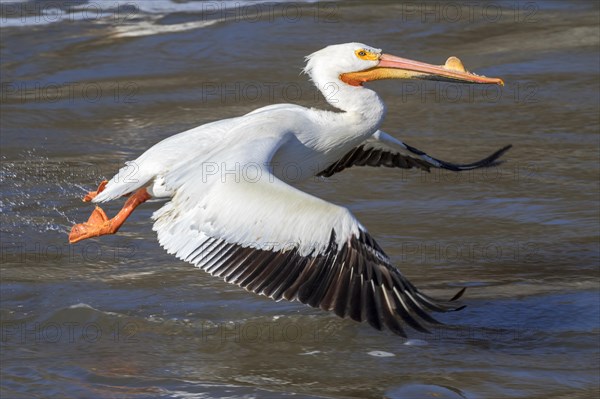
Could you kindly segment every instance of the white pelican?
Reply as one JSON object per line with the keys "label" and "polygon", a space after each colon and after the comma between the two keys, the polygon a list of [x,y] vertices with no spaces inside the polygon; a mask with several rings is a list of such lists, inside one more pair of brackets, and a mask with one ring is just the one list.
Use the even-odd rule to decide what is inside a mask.
{"label": "white pelican", "polygon": [[[359,42],[329,46],[308,56],[305,71],[323,93],[334,85],[336,93],[326,99],[338,112],[310,109],[289,103],[267,106],[239,117],[212,122],[170,137],[158,143],[121,169],[109,182],[103,182],[96,191],[89,193],[83,200],[100,203],[131,195],[115,218],[109,219],[101,208],[96,207],[88,221],[74,226],[69,237],[71,244],[91,237],[115,233],[135,208],[150,198],[163,198],[169,201],[152,215],[160,244],[171,254],[229,282],[276,300],[295,300],[360,322],[366,320],[377,329],[388,328],[394,333],[405,336],[404,324],[423,332],[427,323],[438,323],[427,312],[457,310],[463,308],[453,302],[463,293],[464,288],[449,301],[435,300],[416,289],[398,270],[366,230],[348,210],[296,189],[289,184],[315,176],[329,176],[353,165],[362,165],[428,169],[432,167],[458,171],[494,165],[509,146],[476,163],[458,165],[435,159],[379,130],[386,109],[379,96],[362,83],[377,79],[416,78],[471,83],[504,84],[501,79],[484,77],[467,72],[457,58],[451,57],[444,66],[436,66],[392,56]],[[294,165],[294,173],[286,173],[287,165]]]}

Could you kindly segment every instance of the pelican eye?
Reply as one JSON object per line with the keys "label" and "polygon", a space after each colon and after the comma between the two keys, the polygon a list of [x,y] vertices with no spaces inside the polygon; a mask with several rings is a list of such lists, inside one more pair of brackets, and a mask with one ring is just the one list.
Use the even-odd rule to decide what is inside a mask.
{"label": "pelican eye", "polygon": [[371,61],[380,59],[379,58],[379,54],[368,50],[363,49],[359,49],[355,51],[355,55],[359,58],[363,60]]}

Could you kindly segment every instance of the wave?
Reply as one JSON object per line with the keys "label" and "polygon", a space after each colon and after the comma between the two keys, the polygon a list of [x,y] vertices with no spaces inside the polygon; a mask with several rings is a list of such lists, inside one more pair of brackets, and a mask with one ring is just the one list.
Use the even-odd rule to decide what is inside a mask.
{"label": "wave", "polygon": [[84,21],[88,22],[124,25],[135,25],[144,19],[147,23],[140,28],[138,34],[127,34],[123,36],[142,36],[146,34],[163,33],[161,29],[148,29],[147,25],[160,18],[173,13],[180,13],[201,14],[204,24],[193,24],[184,26],[165,28],[164,31],[178,31],[199,28],[212,25],[206,22],[232,17],[239,18],[245,16],[231,11],[235,9],[251,8],[250,13],[257,14],[271,12],[276,5],[293,6],[304,3],[308,4],[317,2],[317,0],[281,0],[276,2],[265,0],[233,0],[207,1],[193,0],[184,2],[172,0],[114,0],[107,2],[88,0],[82,3],[74,4],[70,2],[41,2],[30,0],[0,0],[0,28],[8,28],[38,26],[58,23]]}

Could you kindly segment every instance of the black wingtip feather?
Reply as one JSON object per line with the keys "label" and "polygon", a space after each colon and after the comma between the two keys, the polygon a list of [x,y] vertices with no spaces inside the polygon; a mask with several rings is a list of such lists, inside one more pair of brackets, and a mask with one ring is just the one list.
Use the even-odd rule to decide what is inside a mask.
{"label": "black wingtip feather", "polygon": [[432,157],[420,150],[405,143],[407,150],[416,155],[421,156],[428,156],[440,165],[436,167],[448,170],[455,171],[461,171],[498,166],[504,162],[497,160],[512,147],[512,144],[506,145],[489,156],[476,162],[464,164],[457,164],[445,161]]}
{"label": "black wingtip feather", "polygon": [[449,300],[450,302],[455,301],[462,297],[466,290],[466,287],[464,287],[459,291]]}
{"label": "black wingtip feather", "polygon": [[497,166],[505,162],[497,160],[512,147],[512,143],[498,150],[489,156],[481,160],[472,163],[464,164],[455,164],[448,162],[436,159],[441,165],[442,168],[454,171],[472,170],[472,169],[492,167]]}

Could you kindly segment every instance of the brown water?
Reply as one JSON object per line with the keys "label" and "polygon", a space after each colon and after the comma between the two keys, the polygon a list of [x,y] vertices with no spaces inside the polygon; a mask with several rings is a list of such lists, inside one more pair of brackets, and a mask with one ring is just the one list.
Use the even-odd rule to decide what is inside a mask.
{"label": "brown water", "polygon": [[[228,9],[220,2],[193,3],[162,1],[134,2],[70,2],[71,8],[57,9],[45,2],[2,2],[1,57],[2,88],[1,131],[2,169],[1,398],[61,397],[186,398],[232,397],[553,398],[598,398],[599,382],[599,71],[599,10],[597,2],[369,2],[269,5]],[[466,285],[465,310],[439,318],[449,325],[429,335],[413,332],[408,340],[293,303],[275,303],[225,284],[164,253],[157,244],[149,216],[160,204],[142,206],[118,235],[68,246],[65,237],[72,224],[86,219],[92,208],[81,203],[80,196],[159,140],[181,130],[281,101],[321,107],[325,103],[300,72],[304,56],[326,45],[357,40],[398,55],[434,63],[456,54],[475,72],[506,79],[502,89],[410,82],[374,82],[389,107],[383,129],[432,155],[452,161],[473,161],[508,143],[515,145],[499,168],[461,174],[380,169],[352,168],[331,179],[308,182],[302,188],[350,208],[409,278],[428,293],[445,296]],[[106,207],[109,214],[120,208],[118,203]]]}

